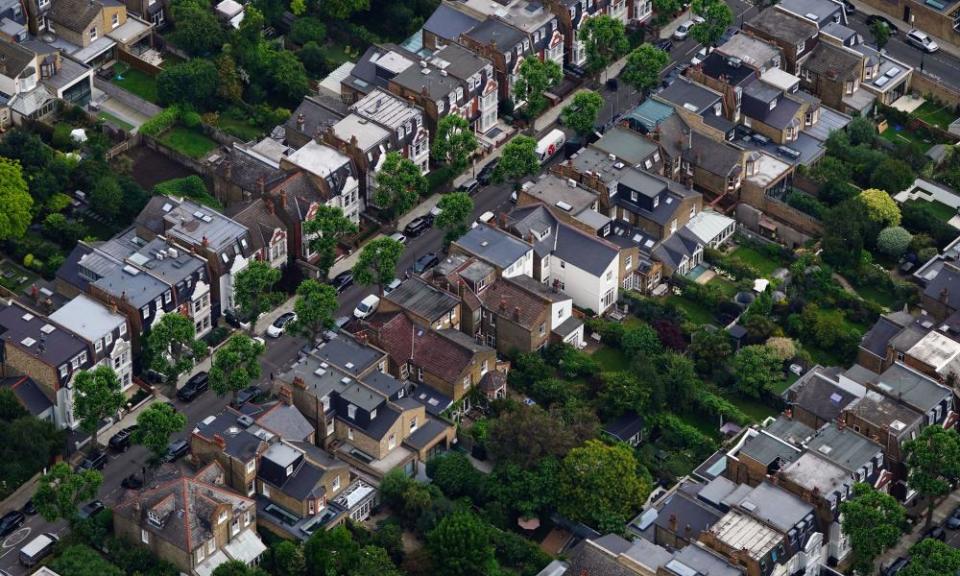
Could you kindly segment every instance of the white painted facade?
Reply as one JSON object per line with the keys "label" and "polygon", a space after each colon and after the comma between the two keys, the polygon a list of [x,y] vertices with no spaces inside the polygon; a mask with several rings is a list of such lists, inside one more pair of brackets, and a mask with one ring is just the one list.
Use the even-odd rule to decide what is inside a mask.
{"label": "white painted facade", "polygon": [[502,271],[502,277],[509,278],[519,276],[524,276],[533,277],[533,250],[531,249],[509,266]]}
{"label": "white painted facade", "polygon": [[618,294],[618,268],[619,260],[618,256],[613,256],[599,277],[553,255],[550,259],[549,268],[549,276],[543,276],[549,285],[557,287],[561,292],[570,296],[574,304],[581,308],[591,310],[598,314],[602,314],[617,302]]}

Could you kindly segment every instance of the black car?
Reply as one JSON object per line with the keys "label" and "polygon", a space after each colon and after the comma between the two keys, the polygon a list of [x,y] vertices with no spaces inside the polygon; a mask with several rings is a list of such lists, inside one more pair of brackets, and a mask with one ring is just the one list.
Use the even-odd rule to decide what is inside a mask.
{"label": "black car", "polygon": [[910,558],[904,557],[899,557],[885,569],[881,572],[883,576],[894,576],[904,569],[910,562]]}
{"label": "black car", "polygon": [[121,486],[126,489],[138,489],[142,487],[144,483],[142,479],[135,474],[131,474],[123,479],[121,482]]}
{"label": "black car", "polygon": [[237,395],[236,400],[232,402],[233,406],[238,408],[257,399],[261,395],[261,390],[255,386],[251,386],[239,391]]}
{"label": "black car", "polygon": [[432,252],[428,252],[416,260],[413,267],[414,273],[418,275],[439,264],[439,258],[437,254]]}
{"label": "black car", "polygon": [[185,440],[178,440],[169,444],[166,454],[163,456],[162,460],[168,463],[173,462],[184,456],[188,453],[190,448],[189,443]]}
{"label": "black car", "polygon": [[673,43],[670,38],[666,38],[657,41],[654,45],[657,48],[665,52],[671,51],[673,47]]}
{"label": "black car", "polygon": [[108,461],[107,454],[99,451],[91,451],[77,467],[77,471],[90,470],[102,470]]}
{"label": "black car", "polygon": [[872,27],[875,22],[881,22],[886,25],[889,31],[891,36],[896,36],[898,33],[898,28],[888,19],[882,16],[874,14],[872,14],[866,17],[865,21],[867,25]]}
{"label": "black car", "polygon": [[946,532],[944,528],[940,526],[933,526],[923,534],[923,538],[928,538],[942,541],[946,541]]}
{"label": "black car", "polygon": [[403,230],[404,235],[413,238],[418,236],[425,231],[430,228],[430,223],[428,223],[426,219],[421,216],[410,221]]}
{"label": "black car", "polygon": [[482,167],[477,176],[477,181],[482,185],[487,185],[491,183],[493,178],[494,172],[499,162],[499,158],[496,158],[491,161]]}
{"label": "black car", "polygon": [[849,0],[843,0],[844,10],[845,14],[849,15],[856,12],[856,8],[854,4]]}
{"label": "black car", "polygon": [[201,371],[191,377],[177,392],[176,397],[184,402],[191,402],[199,396],[209,388],[209,374],[205,371]]}
{"label": "black car", "polygon": [[78,516],[82,519],[90,518],[97,515],[97,514],[105,509],[103,502],[99,500],[94,500],[80,508]]}
{"label": "black car", "polygon": [[125,451],[130,447],[132,439],[133,432],[135,432],[138,426],[134,425],[129,427],[128,427],[121,430],[115,434],[109,439],[108,444],[110,448],[116,451]]}
{"label": "black car", "polygon": [[0,537],[6,536],[22,525],[26,519],[25,515],[19,511],[11,511],[4,515],[0,520]]}
{"label": "black car", "polygon": [[619,88],[619,83],[617,78],[611,78],[606,81],[606,88],[611,91],[617,91]]}
{"label": "black car", "polygon": [[953,511],[950,516],[946,519],[945,524],[947,528],[954,530],[960,529],[960,506],[957,506]]}
{"label": "black car", "polygon": [[479,190],[480,184],[476,179],[471,179],[461,185],[458,189],[458,191],[467,193],[467,194],[472,196]]}
{"label": "black car", "polygon": [[330,283],[336,290],[339,295],[348,288],[353,285],[354,281],[351,271],[346,271],[339,274],[332,279]]}
{"label": "black car", "polygon": [[35,505],[31,499],[26,502],[26,503],[21,509],[22,512],[28,516],[37,515],[38,511]]}

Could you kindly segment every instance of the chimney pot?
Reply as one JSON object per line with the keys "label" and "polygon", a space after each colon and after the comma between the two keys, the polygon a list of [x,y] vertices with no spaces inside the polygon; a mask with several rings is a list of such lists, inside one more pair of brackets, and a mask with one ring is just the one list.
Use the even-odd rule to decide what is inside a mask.
{"label": "chimney pot", "polygon": [[285,190],[286,189],[281,189],[279,193],[280,201],[280,207],[285,209],[286,208],[287,200],[287,194]]}
{"label": "chimney pot", "polygon": [[519,321],[520,317],[520,309],[519,307],[515,307],[513,313],[513,317],[515,321]]}

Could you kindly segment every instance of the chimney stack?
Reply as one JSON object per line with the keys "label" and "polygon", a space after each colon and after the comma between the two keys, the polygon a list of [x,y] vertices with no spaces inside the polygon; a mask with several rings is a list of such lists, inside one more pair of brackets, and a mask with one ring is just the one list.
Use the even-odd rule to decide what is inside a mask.
{"label": "chimney stack", "polygon": [[299,113],[296,120],[296,124],[298,131],[303,132],[305,124],[305,116],[303,113]]}
{"label": "chimney stack", "polygon": [[519,321],[520,317],[520,307],[515,307],[513,311],[513,318],[515,321]]}
{"label": "chimney stack", "polygon": [[215,444],[219,449],[224,450],[226,447],[226,443],[224,438],[219,434],[215,434],[213,439]]}
{"label": "chimney stack", "polygon": [[258,193],[262,196],[264,195],[265,187],[265,177],[261,175],[257,179],[256,184],[257,182]]}
{"label": "chimney stack", "polygon": [[287,194],[285,190],[286,189],[281,189],[279,193],[280,203],[280,207],[285,210],[287,203]]}
{"label": "chimney stack", "polygon": [[225,179],[230,180],[232,177],[232,163],[229,159],[224,162],[224,173]]}
{"label": "chimney stack", "polygon": [[292,391],[289,386],[283,385],[279,389],[277,394],[280,401],[286,405],[291,406],[293,403],[293,396]]}
{"label": "chimney stack", "polygon": [[293,385],[301,388],[305,388],[305,383],[301,376],[295,376],[293,380]]}
{"label": "chimney stack", "polygon": [[209,246],[209,241],[206,235],[205,234],[202,238],[202,246],[205,248]]}
{"label": "chimney stack", "polygon": [[671,532],[676,533],[678,525],[678,519],[676,513],[670,515],[669,520],[669,528]]}
{"label": "chimney stack", "polygon": [[501,297],[499,304],[499,310],[503,313],[506,309],[506,301],[505,299]]}
{"label": "chimney stack", "polygon": [[949,290],[946,286],[940,292],[940,301],[944,303],[948,302],[949,294]]}
{"label": "chimney stack", "polygon": [[266,211],[271,214],[274,214],[274,207],[273,200],[269,197],[264,200]]}

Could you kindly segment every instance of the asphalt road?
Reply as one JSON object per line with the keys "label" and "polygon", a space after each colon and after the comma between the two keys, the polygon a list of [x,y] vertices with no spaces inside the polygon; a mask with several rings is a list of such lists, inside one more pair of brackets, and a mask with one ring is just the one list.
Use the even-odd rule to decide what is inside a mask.
{"label": "asphalt road", "polygon": [[[908,24],[891,17],[886,17],[900,29],[896,36],[891,36],[884,48],[890,56],[911,66],[918,70],[922,67],[924,72],[936,77],[947,85],[960,89],[960,59],[942,50],[933,54],[926,54],[920,50],[905,43],[905,34],[910,28]],[[873,44],[873,37],[865,21],[866,14],[858,11],[848,17],[848,25],[862,35],[865,42]]]}

